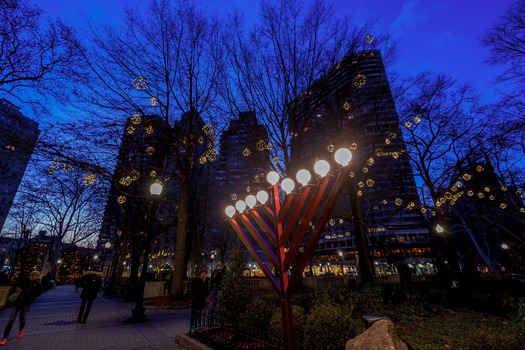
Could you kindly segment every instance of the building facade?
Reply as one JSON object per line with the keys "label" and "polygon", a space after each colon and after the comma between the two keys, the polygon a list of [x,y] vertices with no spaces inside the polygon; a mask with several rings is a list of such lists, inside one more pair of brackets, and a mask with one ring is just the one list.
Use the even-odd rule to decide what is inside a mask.
{"label": "building facade", "polygon": [[306,165],[306,160],[327,159],[330,153],[339,148],[344,147],[351,149],[353,154],[352,171],[331,219],[318,243],[310,268],[313,274],[356,274],[357,258],[355,236],[356,222],[362,222],[366,228],[366,237],[371,256],[374,262],[375,274],[396,274],[398,263],[409,263],[415,273],[434,273],[429,257],[429,231],[418,211],[417,189],[399,125],[399,121],[381,55],[377,50],[348,56],[335,66],[290,104],[291,157],[293,173]]}
{"label": "building facade", "polygon": [[26,169],[32,154],[40,133],[38,127],[38,123],[28,118],[21,113],[18,107],[6,100],[0,98],[0,232],[1,232]]}

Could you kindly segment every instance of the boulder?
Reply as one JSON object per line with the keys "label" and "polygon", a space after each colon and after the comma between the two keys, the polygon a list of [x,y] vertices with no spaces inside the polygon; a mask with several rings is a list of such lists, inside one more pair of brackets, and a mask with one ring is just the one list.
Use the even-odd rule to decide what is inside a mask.
{"label": "boulder", "polygon": [[380,319],[372,323],[372,325],[366,331],[354,338],[347,341],[345,348],[345,350],[408,350],[409,348],[397,335],[393,322],[386,318],[384,319]]}

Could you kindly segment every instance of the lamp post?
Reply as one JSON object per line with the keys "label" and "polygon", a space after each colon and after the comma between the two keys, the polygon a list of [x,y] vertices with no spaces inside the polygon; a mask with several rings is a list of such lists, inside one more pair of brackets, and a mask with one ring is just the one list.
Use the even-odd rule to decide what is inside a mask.
{"label": "lamp post", "polygon": [[95,254],[93,257],[91,265],[91,269],[94,269],[96,266],[96,261],[97,261],[99,257],[98,254]]}
{"label": "lamp post", "polygon": [[107,249],[111,248],[111,244],[108,240],[104,245],[104,250],[102,262],[101,271],[101,273],[104,269],[105,262],[107,253]]}
{"label": "lamp post", "polygon": [[[257,196],[249,195],[245,201],[237,201],[235,206],[228,206],[225,211],[230,224],[266,277],[279,295],[282,321],[283,347],[287,350],[295,350],[295,341],[291,297],[302,281],[303,273],[341,192],[342,186],[350,171],[349,163],[353,154],[345,147],[335,152],[335,161],[341,165],[334,175],[328,174],[330,167],[328,162],[321,160],[315,163],[314,170],[320,177],[313,181],[310,172],[304,169],[297,172],[296,180],[302,185],[294,192],[295,182],[289,178],[284,178],[279,186],[280,175],[273,171],[266,176],[271,186],[268,191],[260,191]],[[284,195],[281,203],[280,191]],[[315,218],[315,225],[310,221]],[[269,198],[271,203],[266,204]]]}
{"label": "lamp post", "polygon": [[149,263],[149,255],[151,247],[151,242],[154,236],[154,218],[156,211],[157,203],[153,200],[157,197],[159,197],[163,189],[163,185],[157,181],[150,186],[150,191],[152,198],[149,204],[148,225],[147,234],[143,249],[143,258],[141,274],[135,306],[131,311],[131,315],[123,322],[127,324],[141,323],[147,321],[147,315],[145,314],[144,301],[145,280]]}
{"label": "lamp post", "polygon": [[341,274],[343,276],[344,276],[343,261],[344,255],[342,251],[339,251],[338,254],[340,258]]}

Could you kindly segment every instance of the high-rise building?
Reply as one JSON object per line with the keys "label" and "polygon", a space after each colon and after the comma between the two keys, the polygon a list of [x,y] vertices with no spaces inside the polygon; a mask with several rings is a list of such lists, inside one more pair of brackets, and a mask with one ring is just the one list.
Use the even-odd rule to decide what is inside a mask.
{"label": "high-rise building", "polygon": [[213,230],[209,244],[215,260],[224,260],[224,255],[228,249],[234,235],[229,230],[229,225],[225,219],[224,209],[229,205],[234,205],[237,200],[243,200],[250,194],[255,195],[259,190],[266,189],[267,185],[265,175],[270,170],[268,134],[265,127],[257,122],[255,112],[251,111],[240,112],[237,119],[231,119],[228,128],[221,134],[219,155],[216,161],[212,163],[214,173],[212,186],[214,190],[212,210],[213,224]]}
{"label": "high-rise building", "polygon": [[38,128],[38,123],[26,117],[20,112],[20,108],[6,100],[0,98],[0,233],[2,229],[18,189],[39,136],[40,132]]}
{"label": "high-rise building", "polygon": [[265,174],[270,170],[268,143],[268,137],[266,129],[263,125],[258,124],[255,113],[256,112],[250,111],[239,113],[238,119],[231,120],[228,129],[221,135],[219,156],[215,165],[216,172],[217,192],[217,197],[222,209],[237,199],[244,199],[249,194],[254,194],[260,189],[266,186]]}
{"label": "high-rise building", "polygon": [[[331,219],[317,246],[312,267],[314,273],[340,273],[344,264],[344,273],[352,273],[357,258],[354,232],[355,222],[362,219],[366,225],[368,245],[373,257],[376,273],[396,273],[395,262],[419,263],[419,269],[431,269],[423,257],[429,253],[429,231],[418,213],[418,199],[416,186],[399,125],[399,121],[381,55],[377,50],[347,56],[305,91],[290,105],[291,159],[293,172],[308,165],[318,158],[327,159],[329,153],[341,147],[352,149],[353,157],[351,164],[353,169]],[[352,207],[352,202],[358,203],[358,218]]]}

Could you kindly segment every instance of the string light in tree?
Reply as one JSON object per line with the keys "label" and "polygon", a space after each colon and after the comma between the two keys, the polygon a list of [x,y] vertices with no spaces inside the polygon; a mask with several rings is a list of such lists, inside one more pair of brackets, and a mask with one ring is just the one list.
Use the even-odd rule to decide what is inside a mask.
{"label": "string light in tree", "polygon": [[137,90],[144,90],[147,88],[147,84],[146,79],[142,76],[138,76],[134,78],[132,82],[133,87]]}
{"label": "string light in tree", "polygon": [[96,181],[96,175],[92,173],[88,174],[86,174],[83,181],[84,186],[87,186],[95,183]]}

